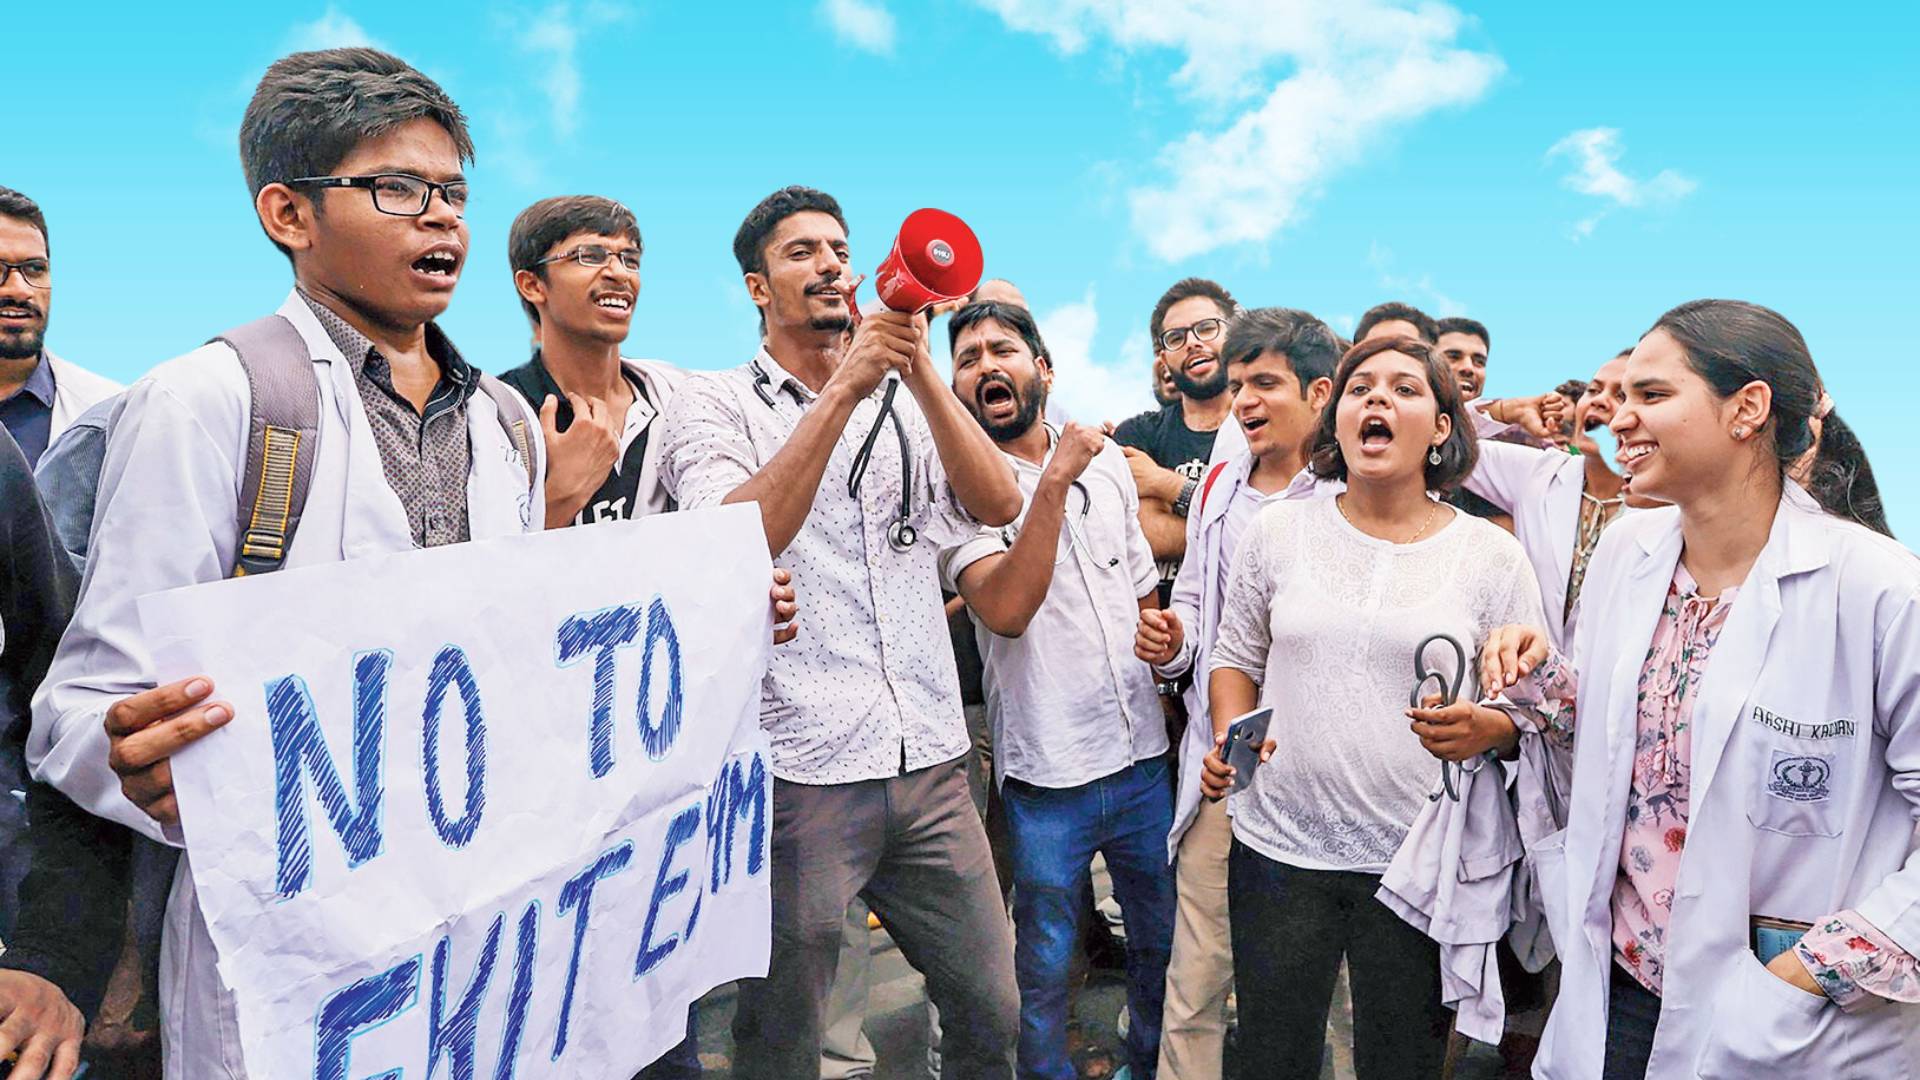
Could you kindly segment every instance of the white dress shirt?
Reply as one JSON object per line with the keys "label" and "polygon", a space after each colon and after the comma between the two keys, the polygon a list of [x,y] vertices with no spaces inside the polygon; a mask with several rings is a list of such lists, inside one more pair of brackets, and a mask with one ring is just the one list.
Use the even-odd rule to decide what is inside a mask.
{"label": "white dress shirt", "polygon": [[[1138,494],[1124,453],[1109,439],[1068,493],[1050,589],[1020,637],[1001,637],[973,618],[984,666],[983,685],[993,738],[996,781],[1011,777],[1045,788],[1073,788],[1167,752],[1166,730],[1150,668],[1133,655],[1132,640],[1140,597],[1155,593],[1160,575],[1138,520]],[[1008,453],[1026,504],[1018,521],[1002,529],[987,529],[941,554],[941,575],[949,591],[958,592],[958,577],[973,562],[1008,551],[1024,523],[1044,467]]]}
{"label": "white dress shirt", "polygon": [[[948,482],[925,420],[904,386],[893,401],[913,455],[908,520],[920,539],[902,552],[890,547],[887,535],[901,508],[903,464],[894,425],[879,414],[884,382],[856,406],[834,447],[805,523],[775,563],[790,570],[804,607],[800,636],[773,652],[762,694],[762,723],[771,741],[774,773],[780,779],[805,784],[838,784],[897,776],[955,759],[970,748],[935,564],[940,548],[974,536],[981,524],[964,510]],[[690,375],[669,404],[664,425],[663,479],[679,506],[690,509],[717,504],[768,464],[818,397],[763,349],[742,368]],[[875,421],[882,425],[857,497],[848,491],[854,457]]]}

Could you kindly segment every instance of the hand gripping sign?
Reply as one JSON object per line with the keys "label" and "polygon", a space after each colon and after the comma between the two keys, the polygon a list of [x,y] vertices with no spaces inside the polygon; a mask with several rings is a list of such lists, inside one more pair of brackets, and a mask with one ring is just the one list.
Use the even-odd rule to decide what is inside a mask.
{"label": "hand gripping sign", "polygon": [[628,1076],[683,1038],[686,1006],[716,984],[766,972],[769,941],[768,845],[773,781],[757,710],[769,643],[768,558],[756,508],[739,506],[437,548],[203,585],[144,598],[140,607],[164,680],[204,672],[235,707],[235,719],[173,762],[193,884],[238,1013],[250,1076],[331,1080],[387,1075],[510,1078]]}

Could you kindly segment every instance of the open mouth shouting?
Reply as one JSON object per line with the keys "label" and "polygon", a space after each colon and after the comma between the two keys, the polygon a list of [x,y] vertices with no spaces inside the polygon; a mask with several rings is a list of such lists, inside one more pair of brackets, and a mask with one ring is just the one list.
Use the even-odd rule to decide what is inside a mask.
{"label": "open mouth shouting", "polygon": [[28,328],[37,324],[45,317],[38,308],[28,303],[10,303],[0,303],[0,329]]}
{"label": "open mouth shouting", "polygon": [[1011,381],[1002,376],[991,376],[982,381],[976,389],[976,402],[980,415],[989,422],[1000,423],[1010,420],[1019,412],[1019,401]]}
{"label": "open mouth shouting", "polygon": [[441,243],[428,248],[409,264],[416,277],[431,288],[450,289],[458,279],[465,251],[458,245],[451,243]]}
{"label": "open mouth shouting", "polygon": [[1363,418],[1359,427],[1360,445],[1363,453],[1370,455],[1383,454],[1390,448],[1394,440],[1394,434],[1391,424],[1382,416],[1375,415]]}

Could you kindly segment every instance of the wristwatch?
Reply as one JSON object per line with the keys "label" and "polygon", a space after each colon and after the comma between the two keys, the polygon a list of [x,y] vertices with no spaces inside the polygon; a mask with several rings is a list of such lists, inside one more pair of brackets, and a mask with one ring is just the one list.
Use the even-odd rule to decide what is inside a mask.
{"label": "wristwatch", "polygon": [[1185,480],[1178,495],[1171,505],[1172,512],[1185,519],[1188,515],[1193,497],[1199,485],[1199,480],[1190,478]]}

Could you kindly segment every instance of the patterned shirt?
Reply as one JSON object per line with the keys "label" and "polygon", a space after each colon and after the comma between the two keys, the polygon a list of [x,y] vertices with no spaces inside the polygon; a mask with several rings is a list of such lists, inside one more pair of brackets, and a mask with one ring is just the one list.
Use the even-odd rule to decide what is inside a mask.
{"label": "patterned shirt", "polygon": [[440,367],[440,378],[422,412],[394,388],[390,363],[368,338],[323,304],[301,293],[328,335],[350,364],[380,455],[386,479],[407,515],[415,545],[428,548],[471,539],[466,492],[472,457],[467,421],[467,403],[479,385],[479,372],[464,361],[443,333],[432,322],[425,325],[427,351]]}
{"label": "patterned shirt", "polygon": [[[837,784],[891,777],[956,759],[970,748],[936,569],[940,549],[975,538],[981,525],[959,505],[912,395],[900,389],[892,405],[905,430],[911,462],[908,523],[918,531],[918,542],[899,552],[888,543],[889,528],[900,512],[904,465],[898,436],[878,409],[885,383],[856,405],[831,452],[807,518],[792,542],[775,560],[791,571],[805,609],[800,637],[773,651],[762,693],[761,721],[770,738],[775,776],[799,784]],[[714,506],[760,471],[783,446],[818,397],[763,349],[751,363],[731,370],[693,374],[675,393],[662,423],[662,479],[682,509]],[[881,425],[860,490],[849,493],[853,459],[873,424]]]}
{"label": "patterned shirt", "polygon": [[1639,679],[1635,752],[1620,855],[1620,871],[1612,891],[1613,940],[1617,962],[1654,994],[1661,993],[1667,927],[1688,825],[1691,757],[1691,722],[1696,690],[1738,591],[1729,587],[1718,598],[1703,598],[1684,566],[1677,566]]}

